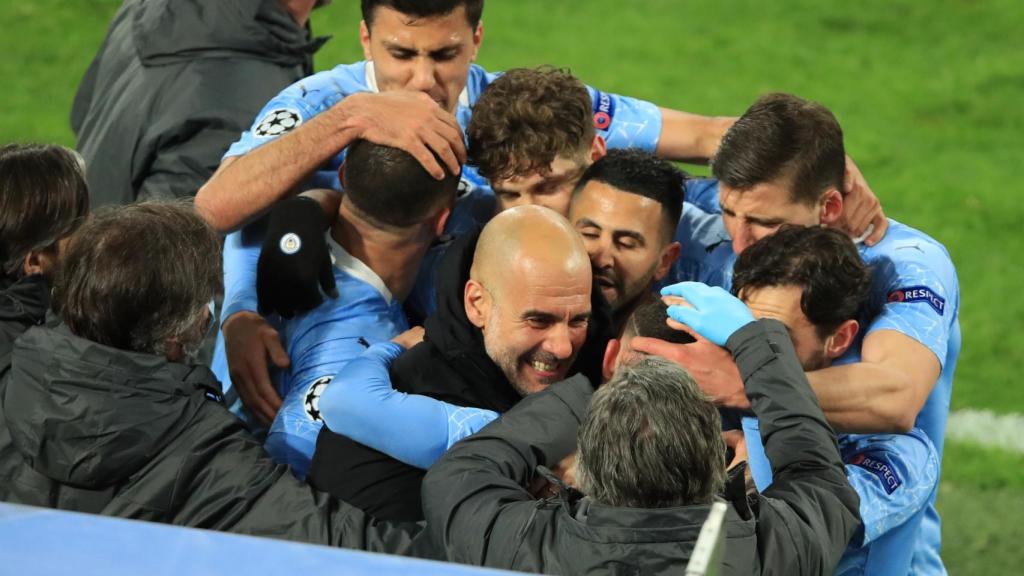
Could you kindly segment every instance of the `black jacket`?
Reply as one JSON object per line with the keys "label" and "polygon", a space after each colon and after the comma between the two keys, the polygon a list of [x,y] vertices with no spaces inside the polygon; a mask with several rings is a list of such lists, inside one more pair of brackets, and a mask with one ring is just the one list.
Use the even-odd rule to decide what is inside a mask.
{"label": "black jacket", "polygon": [[308,32],[297,24],[276,0],[126,0],[114,17],[104,41],[81,82],[72,107],[71,124],[78,139],[77,147],[85,159],[92,206],[123,204],[134,200],[194,196],[199,187],[212,175],[229,145],[248,129],[263,106],[282,89],[311,73],[312,55],[326,39],[310,41]]}
{"label": "black jacket", "polygon": [[[486,352],[482,331],[469,321],[464,309],[463,292],[469,276],[479,231],[466,234],[454,241],[438,265],[436,277],[437,311],[426,319],[424,341],[400,356],[391,367],[390,374],[393,387],[402,392],[425,395],[456,405],[483,408],[503,413],[519,402],[521,397]],[[425,472],[324,428],[320,432],[309,475],[311,484],[357,506],[381,519],[411,521],[423,519],[420,496],[422,479]],[[610,330],[610,317],[606,305],[595,300],[595,317],[574,369],[587,369],[589,374],[600,373],[600,362]]]}
{"label": "black jacket", "polygon": [[[423,498],[430,536],[444,547],[448,560],[501,568],[560,574],[682,574],[710,505],[699,505],[660,509],[613,508],[585,499],[576,502],[563,496],[537,502],[525,489],[537,466],[555,463],[575,449],[577,429],[586,411],[593,388],[579,377],[530,398],[474,436],[455,446],[429,471],[423,485]],[[726,518],[725,574],[828,574],[833,570],[859,523],[858,497],[848,483],[834,439],[797,360],[786,330],[778,321],[762,320],[742,328],[727,342],[745,381],[748,396],[759,419],[775,478],[772,488],[750,500],[733,501]]]}
{"label": "black jacket", "polygon": [[272,463],[261,446],[219,402],[219,385],[208,368],[167,362],[158,356],[120,351],[74,336],[64,326],[31,328],[15,344],[10,372],[0,385],[4,412],[19,466],[0,465],[8,477],[0,479],[11,502],[354,548],[395,553],[409,553],[418,527],[380,524],[356,508],[317,492],[295,479],[286,467]]}

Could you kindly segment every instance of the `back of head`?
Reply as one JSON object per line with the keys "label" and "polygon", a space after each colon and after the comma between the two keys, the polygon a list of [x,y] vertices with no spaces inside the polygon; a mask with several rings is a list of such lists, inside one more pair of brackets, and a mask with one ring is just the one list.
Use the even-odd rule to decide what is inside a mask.
{"label": "back of head", "polygon": [[641,149],[610,149],[607,154],[593,163],[583,174],[576,186],[574,194],[578,194],[591,181],[603,183],[616,189],[649,198],[658,202],[662,206],[663,222],[662,239],[669,243],[672,239],[681,215],[685,193],[686,174],[669,162]]}
{"label": "back of head", "polygon": [[577,476],[581,489],[594,500],[609,506],[639,508],[661,508],[710,503],[723,487],[725,479],[725,450],[718,411],[685,370],[667,360],[651,357],[619,368],[614,377],[595,392],[586,417],[579,430],[579,446]]}
{"label": "back of head", "polygon": [[546,170],[557,157],[575,158],[588,153],[595,135],[590,94],[585,85],[565,70],[548,67],[530,69],[513,69],[505,72],[484,90],[474,107],[472,118],[467,129],[469,162],[478,168],[480,174],[492,182]]}
{"label": "back of head", "polygon": [[626,346],[627,340],[637,336],[659,339],[668,342],[678,344],[685,344],[694,342],[694,338],[686,332],[669,327],[666,321],[668,317],[667,311],[668,307],[661,298],[653,293],[646,293],[643,298],[624,325],[622,334],[623,346]]}
{"label": "back of head", "polygon": [[148,202],[99,210],[73,235],[54,285],[54,307],[74,335],[118,349],[163,355],[169,339],[184,346],[198,343],[202,336],[201,320],[206,306],[220,289],[220,238],[196,213],[191,204],[176,202]]}
{"label": "back of head", "polygon": [[391,8],[404,15],[415,18],[427,18],[448,15],[461,5],[465,8],[467,20],[471,27],[476,28],[482,16],[484,1],[480,0],[361,0],[361,9],[362,17],[368,26],[372,26],[375,10],[380,7]]}
{"label": "back of head", "polygon": [[822,105],[788,94],[777,93],[762,96],[748,109],[726,133],[712,161],[712,173],[722,184],[740,191],[783,178],[791,183],[792,201],[813,205],[829,187],[842,191],[845,171],[845,157],[842,129],[833,114]]}
{"label": "back of head", "polygon": [[453,204],[459,181],[459,175],[446,172],[444,180],[437,180],[427,172],[415,158],[403,150],[376,144],[363,140],[357,140],[348,147],[344,168],[344,183],[347,197],[362,216],[373,224],[385,227],[405,228],[424,221]]}
{"label": "back of head", "polygon": [[61,146],[12,144],[0,147],[0,263],[3,274],[19,276],[22,262],[30,252],[48,248],[73,231],[89,211],[88,191],[81,160],[75,152]]}
{"label": "back of head", "polygon": [[735,263],[732,288],[735,294],[742,296],[744,291],[770,287],[796,286],[802,289],[801,310],[823,338],[845,321],[855,319],[867,296],[871,281],[871,275],[850,238],[838,230],[820,227],[786,226],[752,245],[740,255]]}

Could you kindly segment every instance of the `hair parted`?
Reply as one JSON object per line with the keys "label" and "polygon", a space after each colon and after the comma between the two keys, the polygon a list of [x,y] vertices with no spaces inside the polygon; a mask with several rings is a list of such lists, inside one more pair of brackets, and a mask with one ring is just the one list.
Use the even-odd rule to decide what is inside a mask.
{"label": "hair parted", "polygon": [[89,211],[89,195],[81,160],[77,153],[61,146],[32,144],[11,144],[0,147],[0,262],[2,273],[20,277],[22,262],[30,252],[46,249],[75,230]]}
{"label": "hair parted", "polygon": [[537,68],[508,70],[487,86],[476,103],[467,130],[469,163],[477,167],[480,174],[492,182],[546,171],[557,157],[576,157],[588,152],[595,135],[591,98],[585,85],[564,69],[543,66]]}
{"label": "hair parted", "polygon": [[376,8],[385,7],[393,9],[402,14],[416,18],[426,18],[449,15],[460,6],[464,6],[467,22],[475,30],[481,20],[484,4],[484,0],[361,0],[361,9],[362,17],[368,28],[372,28]]}
{"label": "hair parted", "polygon": [[146,202],[97,210],[73,235],[54,283],[54,308],[75,335],[105,345],[124,350],[164,355],[168,340],[177,339],[183,345],[188,336],[195,333],[206,305],[221,290],[220,238],[195,211],[190,202]]}
{"label": "hair parted", "polygon": [[784,226],[775,233],[760,240],[742,252],[734,265],[732,291],[739,296],[744,290],[781,286],[796,286],[802,289],[801,310],[811,323],[815,326],[820,337],[829,337],[845,320],[856,319],[867,298],[871,282],[871,272],[860,256],[851,239],[836,229],[821,227]]}
{"label": "hair parted", "polygon": [[593,163],[583,174],[576,186],[574,194],[578,194],[590,181],[601,182],[619,190],[643,196],[657,201],[662,206],[663,222],[662,237],[667,243],[672,240],[682,213],[687,175],[671,163],[659,158],[652,153],[636,148],[610,149],[607,154]]}
{"label": "hair parted", "polygon": [[407,227],[423,221],[454,202],[459,183],[459,175],[448,172],[443,180],[437,180],[410,154],[400,149],[376,144],[363,140],[357,140],[347,148],[344,169],[344,183],[347,196],[362,215],[374,224],[400,228]]}
{"label": "hair parted", "polygon": [[822,105],[790,94],[776,93],[762,96],[747,110],[727,132],[711,162],[713,175],[722,183],[741,192],[757,185],[783,178],[790,182],[792,201],[814,205],[830,187],[842,192],[845,172],[845,155],[842,129],[833,114]]}
{"label": "hair parted", "polygon": [[611,506],[641,508],[659,508],[710,503],[721,490],[725,481],[725,450],[718,411],[685,370],[662,358],[649,357],[629,366],[620,366],[614,377],[595,392],[586,417],[579,430],[577,476],[581,489],[597,502]]}

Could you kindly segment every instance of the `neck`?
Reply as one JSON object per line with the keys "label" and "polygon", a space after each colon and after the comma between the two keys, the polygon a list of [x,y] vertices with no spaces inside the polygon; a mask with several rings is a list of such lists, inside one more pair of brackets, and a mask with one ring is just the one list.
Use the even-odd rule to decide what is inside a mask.
{"label": "neck", "polygon": [[278,0],[281,6],[291,15],[293,19],[300,27],[304,27],[308,22],[311,13],[317,0]]}
{"label": "neck", "polygon": [[350,254],[364,263],[379,276],[395,299],[403,301],[413,287],[420,264],[430,245],[432,239],[424,238],[424,232],[420,230],[402,231],[383,230],[370,224],[353,211],[351,205],[343,199],[339,212],[339,216],[331,230],[332,238]]}

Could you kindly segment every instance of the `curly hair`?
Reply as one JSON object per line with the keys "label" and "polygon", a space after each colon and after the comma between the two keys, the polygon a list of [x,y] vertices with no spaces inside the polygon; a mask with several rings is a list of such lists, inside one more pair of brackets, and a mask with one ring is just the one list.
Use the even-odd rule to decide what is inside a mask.
{"label": "curly hair", "polygon": [[470,163],[478,168],[480,174],[492,182],[546,170],[558,156],[575,156],[589,149],[595,134],[592,113],[592,102],[586,86],[566,70],[543,66],[538,68],[508,70],[485,89],[477,102],[467,131]]}

